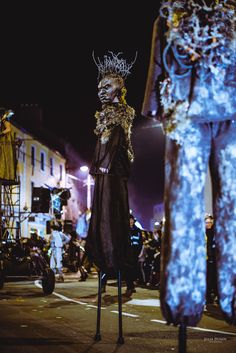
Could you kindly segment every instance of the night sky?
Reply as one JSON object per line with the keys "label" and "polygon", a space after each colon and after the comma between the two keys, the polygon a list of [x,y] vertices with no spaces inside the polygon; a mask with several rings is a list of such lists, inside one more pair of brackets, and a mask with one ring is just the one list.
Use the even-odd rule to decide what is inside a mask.
{"label": "night sky", "polygon": [[159,1],[134,2],[90,1],[85,2],[69,1],[22,1],[18,2],[8,2],[7,8],[1,8],[1,75],[0,102],[2,106],[29,103],[39,104],[43,110],[43,125],[68,141],[77,149],[82,159],[89,165],[93,154],[96,138],[93,132],[95,125],[94,112],[101,108],[97,96],[97,80],[98,72],[92,58],[92,52],[95,51],[95,56],[102,58],[109,50],[115,53],[122,52],[127,61],[132,61],[137,50],[138,57],[126,82],[127,92],[127,101],[136,111],[136,117],[133,128],[132,139],[135,157],[129,182],[130,198],[130,205],[134,213],[146,228],[150,228],[149,221],[152,217],[152,209],[154,204],[162,202],[163,196],[164,138],[160,127],[155,127],[155,122],[141,116],[141,110],[144,93],[150,54],[152,30],[153,23],[158,13]]}

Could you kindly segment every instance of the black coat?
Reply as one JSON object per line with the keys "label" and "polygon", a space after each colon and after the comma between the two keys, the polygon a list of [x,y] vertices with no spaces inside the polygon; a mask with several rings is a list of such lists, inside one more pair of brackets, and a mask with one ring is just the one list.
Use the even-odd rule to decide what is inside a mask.
{"label": "black coat", "polygon": [[[86,251],[89,257],[100,270],[109,274],[115,271],[124,269],[128,263],[130,245],[129,240],[129,207],[127,183],[130,170],[130,163],[127,153],[127,144],[122,126],[115,126],[112,131],[108,141],[103,145],[98,137],[93,160],[91,165],[90,172],[95,178],[95,182],[92,207],[91,212],[91,216],[86,244]],[[99,169],[100,167],[108,169],[108,173],[104,174]]]}

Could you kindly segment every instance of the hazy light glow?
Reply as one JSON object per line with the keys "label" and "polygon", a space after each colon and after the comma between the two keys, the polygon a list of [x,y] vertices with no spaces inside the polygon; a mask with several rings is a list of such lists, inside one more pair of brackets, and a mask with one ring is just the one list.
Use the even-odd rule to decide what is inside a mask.
{"label": "hazy light glow", "polygon": [[89,168],[87,167],[89,166],[83,165],[85,166],[81,166],[80,169],[82,172],[87,172]]}

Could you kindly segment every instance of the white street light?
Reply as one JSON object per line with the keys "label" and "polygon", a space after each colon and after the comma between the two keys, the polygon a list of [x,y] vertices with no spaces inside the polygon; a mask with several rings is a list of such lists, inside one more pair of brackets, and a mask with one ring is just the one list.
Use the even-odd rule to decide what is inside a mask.
{"label": "white street light", "polygon": [[89,170],[88,166],[84,165],[85,166],[81,166],[80,169],[82,172],[87,172]]}
{"label": "white street light", "polygon": [[92,181],[90,173],[89,175],[89,170],[88,166],[81,166],[80,169],[83,172],[87,172],[86,182],[87,188],[87,209],[90,210],[91,206],[91,185],[93,184]]}

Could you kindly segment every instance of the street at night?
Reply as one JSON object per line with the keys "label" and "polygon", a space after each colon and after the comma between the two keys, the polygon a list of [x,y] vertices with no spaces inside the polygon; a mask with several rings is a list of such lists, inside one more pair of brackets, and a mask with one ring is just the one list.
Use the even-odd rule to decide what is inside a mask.
{"label": "street at night", "polygon": [[236,83],[236,0],[167,0],[119,3],[104,0],[96,2],[29,2],[3,3],[1,26],[3,52],[1,70],[0,119],[0,353],[51,353],[236,353]]}
{"label": "street at night", "polygon": [[[112,353],[116,352],[127,353],[141,352],[146,353],[150,352],[154,353],[178,352],[178,328],[166,325],[161,313],[159,303],[159,291],[140,287],[136,288],[137,292],[133,294],[131,298],[125,296],[125,285],[122,286],[122,317],[124,344],[117,344],[118,328],[118,312],[117,289],[115,280],[109,280],[106,290],[102,295],[101,326],[101,340],[97,342],[93,339],[96,333],[97,303],[97,279],[95,275],[90,277],[84,282],[80,282],[74,273],[65,274],[65,283],[56,283],[55,290],[52,295],[45,296],[40,285],[40,281],[9,281],[5,283],[0,295],[1,314],[0,319],[0,339],[1,353],[40,353],[44,351],[48,353],[74,352],[81,353]],[[187,352],[236,353],[236,327],[228,325],[224,320],[219,308],[216,304],[210,304],[206,309],[198,326],[194,328],[187,327]]]}

